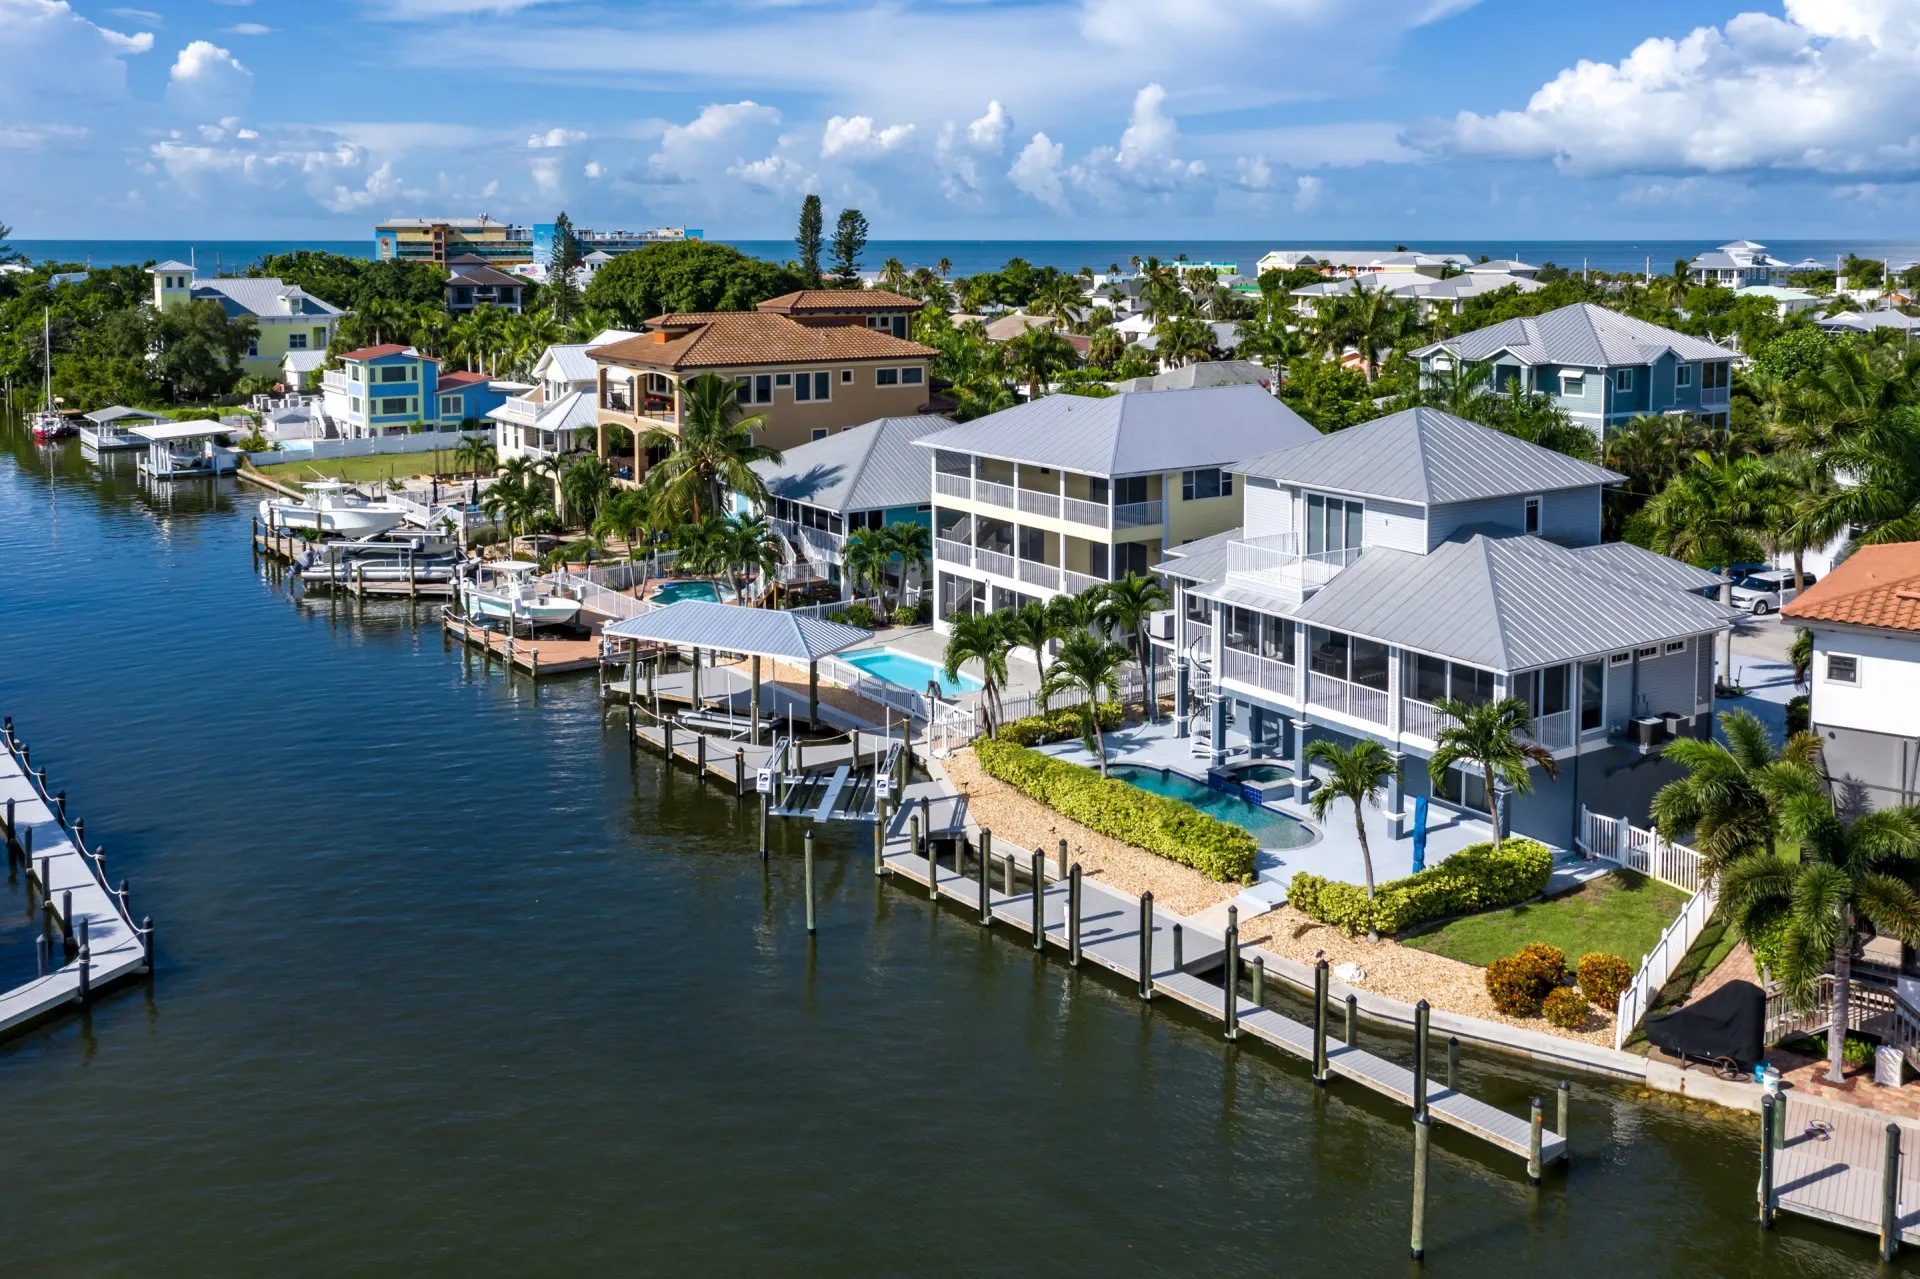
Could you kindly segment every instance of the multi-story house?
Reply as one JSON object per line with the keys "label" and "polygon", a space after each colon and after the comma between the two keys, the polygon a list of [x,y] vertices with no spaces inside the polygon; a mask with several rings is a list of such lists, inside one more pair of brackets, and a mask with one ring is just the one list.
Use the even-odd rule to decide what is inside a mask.
{"label": "multi-story house", "polygon": [[1766,253],[1764,245],[1745,240],[1738,240],[1697,256],[1687,266],[1688,273],[1695,283],[1736,289],[1787,282],[1794,268]]}
{"label": "multi-story house", "polygon": [[[697,376],[714,375],[735,383],[742,412],[765,419],[756,441],[784,450],[878,418],[916,415],[933,408],[928,369],[936,351],[904,337],[907,316],[920,305],[913,300],[873,290],[831,290],[797,293],[763,302],[755,311],[664,315],[648,321],[645,333],[588,349],[598,371],[596,398],[603,426],[617,424],[633,431],[633,472],[642,476],[647,464],[639,441],[646,431],[658,426],[676,434],[686,418],[682,386]],[[597,445],[602,456],[608,456],[604,428]]]}
{"label": "multi-story house", "polygon": [[330,420],[349,438],[399,434],[419,430],[448,430],[483,422],[519,385],[489,380],[484,374],[464,372],[442,373],[439,360],[397,343],[350,351],[339,356],[341,368],[323,374],[323,405]]}
{"label": "multi-story house", "polygon": [[257,332],[240,364],[245,373],[255,376],[282,378],[288,353],[324,352],[344,312],[298,287],[271,277],[198,278],[192,266],[168,260],[149,269],[154,278],[153,308],[163,311],[197,301],[215,301],[230,318],[244,316],[254,320]]}
{"label": "multi-story house", "polygon": [[[518,457],[540,458],[592,448],[601,431],[597,399],[599,368],[587,354],[589,348],[635,337],[631,331],[605,330],[588,343],[550,345],[534,364],[532,389],[511,397],[487,414],[494,424],[496,452],[503,461]],[[610,460],[617,478],[632,479],[631,464],[613,456]]]}
{"label": "multi-story house", "polygon": [[752,467],[765,481],[771,500],[763,513],[797,551],[794,581],[825,580],[841,586],[844,597],[852,586],[843,573],[842,551],[847,535],[861,528],[881,528],[904,522],[932,528],[931,488],[926,455],[914,447],[917,441],[952,424],[944,419],[925,415],[885,419],[860,425],[786,451],[781,462],[759,462]]}
{"label": "multi-story house", "polygon": [[1228,469],[1244,458],[1320,438],[1297,414],[1258,386],[1239,385],[1183,391],[1119,393],[1103,399],[1057,394],[926,435],[916,443],[931,452],[937,629],[956,613],[995,611],[1153,569],[1170,548],[1232,528],[1241,522],[1242,492]]}
{"label": "multi-story house", "polygon": [[1457,364],[1489,364],[1494,391],[1522,390],[1547,395],[1575,421],[1601,438],[1616,425],[1644,414],[1687,413],[1724,427],[1729,413],[1732,352],[1703,339],[1683,334],[1589,303],[1577,303],[1538,315],[1509,320],[1435,343],[1416,352],[1425,381],[1450,373]]}
{"label": "multi-story house", "polygon": [[496,269],[488,264],[486,259],[474,254],[463,254],[449,260],[445,292],[447,310],[454,314],[464,314],[486,304],[517,314],[522,310],[522,295],[527,281]]}
{"label": "multi-story house", "polygon": [[1625,543],[1601,544],[1601,491],[1621,476],[1433,409],[1415,408],[1232,466],[1246,510],[1242,527],[1181,548],[1159,570],[1177,588],[1175,605],[1155,636],[1174,658],[1176,711],[1200,752],[1223,760],[1230,717],[1245,728],[1255,752],[1290,761],[1299,798],[1311,788],[1304,747],[1314,737],[1381,741],[1402,765],[1387,811],[1402,812],[1402,791],[1485,814],[1484,780],[1473,770],[1453,770],[1436,789],[1424,769],[1446,719],[1435,703],[1519,697],[1533,716],[1532,737],[1559,761],[1558,781],[1535,769],[1533,790],[1505,805],[1511,829],[1563,846],[1571,843],[1580,805],[1644,820],[1652,790],[1675,773],[1654,759],[1664,739],[1710,732],[1714,677],[1712,638],[1729,624],[1730,612],[1697,593],[1713,576]]}
{"label": "multi-story house", "polygon": [[1920,803],[1920,569],[1920,541],[1861,547],[1782,609],[1783,618],[1812,631],[1811,726],[1821,739],[1826,769],[1840,803],[1850,808],[1886,808]]}

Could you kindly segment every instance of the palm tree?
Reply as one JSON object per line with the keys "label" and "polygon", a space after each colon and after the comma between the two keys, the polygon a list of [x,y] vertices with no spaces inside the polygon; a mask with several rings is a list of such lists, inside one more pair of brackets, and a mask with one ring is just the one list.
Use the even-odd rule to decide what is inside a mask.
{"label": "palm tree", "polygon": [[1721,902],[1730,913],[1741,936],[1750,940],[1784,915],[1785,939],[1776,952],[1774,970],[1790,1003],[1804,1009],[1816,1004],[1820,979],[1830,963],[1833,981],[1828,1034],[1829,1081],[1843,1083],[1843,1051],[1849,1020],[1852,954],[1864,919],[1879,933],[1909,944],[1920,944],[1920,893],[1914,888],[1920,872],[1920,809],[1883,809],[1844,823],[1824,789],[1816,781],[1795,790],[1780,805],[1781,830],[1800,844],[1798,863],[1776,856],[1749,856],[1732,864],[1721,879]]}
{"label": "palm tree", "polygon": [[1018,608],[1001,615],[1007,638],[1011,646],[1031,650],[1040,679],[1039,696],[1039,713],[1043,716],[1049,712],[1047,681],[1046,644],[1061,636],[1045,605],[1037,601],[1029,601]]}
{"label": "palm tree", "polygon": [[565,506],[570,515],[584,527],[591,526],[612,488],[612,474],[606,463],[596,456],[588,455],[574,460],[566,469],[560,481]]}
{"label": "palm tree", "polygon": [[1000,704],[1000,690],[1008,680],[1007,657],[1010,646],[999,615],[968,613],[951,618],[944,658],[944,675],[950,683],[959,681],[961,667],[968,661],[978,661],[982,668],[982,702],[988,735],[995,736]]}
{"label": "palm tree", "polygon": [[943,256],[939,259],[934,268],[940,277],[944,280],[949,276],[952,270],[952,265],[949,259]]}
{"label": "palm tree", "polygon": [[1103,327],[1092,334],[1089,349],[1089,363],[1099,368],[1109,369],[1119,360],[1127,345],[1121,334],[1111,327]]}
{"label": "palm tree", "polygon": [[770,583],[779,570],[782,544],[779,535],[762,516],[741,514],[727,520],[724,539],[728,574],[734,589],[737,604],[744,601],[744,583],[758,577]]}
{"label": "palm tree", "polygon": [[1096,757],[1101,777],[1107,777],[1107,762],[1099,719],[1099,706],[1103,696],[1117,699],[1119,695],[1119,674],[1131,656],[1124,646],[1104,640],[1090,631],[1079,631],[1065,641],[1048,672],[1042,687],[1045,692],[1078,691],[1084,695],[1085,739],[1087,747]]}
{"label": "palm tree", "polygon": [[1070,329],[1085,304],[1078,282],[1071,275],[1055,275],[1041,282],[1030,300],[1027,308],[1030,314],[1055,319],[1062,330]]}
{"label": "palm tree", "polygon": [[1735,859],[1756,851],[1775,851],[1775,801],[1815,774],[1820,755],[1820,738],[1809,732],[1796,733],[1777,751],[1765,726],[1749,710],[1723,712],[1718,718],[1727,743],[1681,737],[1665,746],[1663,756],[1685,769],[1687,774],[1662,786],[1653,797],[1651,812],[1658,831],[1668,840],[1678,840],[1690,835],[1708,874],[1717,876]]}
{"label": "palm tree", "polygon": [[[894,555],[902,560],[901,579],[903,599],[909,574],[923,574],[932,556],[931,531],[926,525],[910,521],[896,521],[884,529]],[[923,579],[919,591],[920,598],[925,596],[925,584]]]}
{"label": "palm tree", "polygon": [[1156,720],[1158,707],[1151,648],[1145,637],[1145,628],[1154,613],[1169,606],[1171,598],[1166,588],[1153,578],[1129,572],[1121,578],[1106,584],[1102,590],[1097,615],[1100,621],[1125,636],[1128,649],[1141,664],[1143,672],[1143,717],[1149,725]]}
{"label": "palm tree", "polygon": [[559,454],[549,454],[532,461],[529,465],[529,478],[534,481],[544,481],[549,504],[554,506],[556,515],[560,518],[563,524],[567,522],[567,511],[565,507],[565,494],[560,485],[567,467],[567,460]]}
{"label": "palm tree", "polygon": [[1788,652],[1789,660],[1793,668],[1796,687],[1805,688],[1808,684],[1813,662],[1814,651],[1812,631],[1806,628],[1796,628],[1794,637],[1789,646]]}
{"label": "palm tree", "polygon": [[899,294],[904,294],[908,281],[907,271],[903,263],[896,257],[889,257],[883,263],[879,277],[879,283],[884,289]]}
{"label": "palm tree", "polygon": [[[1364,806],[1379,807],[1379,793],[1398,772],[1398,765],[1380,743],[1369,739],[1357,741],[1351,748],[1344,748],[1327,739],[1316,739],[1308,745],[1304,758],[1309,762],[1325,762],[1328,774],[1311,796],[1310,803],[1317,819],[1325,825],[1328,812],[1337,800],[1346,799],[1353,804],[1357,835],[1362,853],[1366,893],[1370,900],[1374,895],[1375,883],[1363,813]],[[1378,941],[1378,933],[1370,921],[1368,935],[1370,941]]]}
{"label": "palm tree", "polygon": [[676,551],[676,567],[695,574],[714,576],[725,574],[731,579],[731,560],[730,529],[726,517],[710,514],[694,522],[678,524],[672,537]]}
{"label": "palm tree", "polygon": [[720,509],[726,489],[737,493],[756,509],[765,509],[771,500],[762,478],[752,468],[753,462],[782,460],[780,451],[754,442],[752,433],[766,426],[764,415],[742,416],[734,382],[707,373],[689,381],[681,388],[686,419],[677,432],[658,426],[647,429],[640,441],[640,447],[672,450],[648,472],[647,481],[669,512],[695,521]]}
{"label": "palm tree", "polygon": [[[1732,564],[1761,555],[1759,490],[1765,479],[1765,466],[1752,458],[1717,464],[1701,452],[1690,467],[1677,476],[1649,502],[1641,513],[1655,549],[1698,564],[1718,563],[1722,570],[1721,602],[1731,607]],[[1731,683],[1731,632],[1728,628],[1723,678]]]}
{"label": "palm tree", "polygon": [[652,524],[651,506],[645,494],[635,488],[616,490],[600,504],[591,531],[603,536],[610,535],[619,536],[626,546],[629,562],[636,558],[635,551],[641,532],[650,528]]}
{"label": "palm tree", "polygon": [[454,451],[453,458],[455,469],[476,478],[484,471],[492,471],[497,464],[497,451],[494,444],[483,434],[464,435]]}
{"label": "palm tree", "polygon": [[1007,355],[1013,369],[1027,379],[1029,400],[1036,399],[1042,394],[1040,388],[1054,376],[1072,367],[1077,361],[1077,353],[1065,337],[1049,324],[1031,327],[1007,343]]}
{"label": "palm tree", "polygon": [[1875,543],[1920,540],[1920,408],[1905,408],[1885,414],[1851,434],[1825,452],[1825,463],[1833,473],[1847,476],[1853,482],[1813,496],[1809,503],[1809,519],[1834,534],[1851,526],[1862,543]]}
{"label": "palm tree", "polygon": [[860,527],[847,535],[841,549],[842,571],[848,575],[850,586],[857,595],[863,582],[879,600],[882,616],[890,616],[891,609],[887,594],[887,573],[894,555],[893,542],[884,530]]}
{"label": "palm tree", "polygon": [[1516,795],[1532,791],[1530,765],[1538,764],[1550,779],[1557,777],[1558,765],[1550,752],[1529,739],[1533,725],[1525,702],[1511,696],[1502,700],[1469,705],[1457,699],[1440,699],[1434,706],[1449,722],[1440,729],[1429,765],[1429,777],[1436,788],[1444,785],[1447,772],[1456,764],[1473,764],[1481,770],[1496,849],[1501,845],[1501,835],[1495,781],[1504,781]]}
{"label": "palm tree", "polygon": [[1171,368],[1211,359],[1215,353],[1214,333],[1210,326],[1195,317],[1183,315],[1172,315],[1158,322],[1152,331],[1156,341],[1153,353]]}

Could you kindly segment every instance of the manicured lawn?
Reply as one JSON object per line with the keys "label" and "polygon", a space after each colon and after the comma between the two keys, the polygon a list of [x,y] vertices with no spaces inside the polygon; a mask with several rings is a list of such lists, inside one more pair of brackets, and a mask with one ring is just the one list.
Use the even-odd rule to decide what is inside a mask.
{"label": "manicured lawn", "polygon": [[1582,954],[1597,951],[1618,955],[1635,968],[1688,900],[1683,892],[1631,872],[1619,871],[1594,881],[1576,891],[1548,901],[1531,903],[1458,919],[1420,936],[1404,939],[1408,945],[1482,967],[1530,942],[1545,942],[1561,948],[1571,966]]}
{"label": "manicured lawn", "polygon": [[318,461],[302,460],[260,466],[262,473],[282,483],[298,483],[325,477],[356,483],[404,477],[413,474],[423,474],[433,469],[444,475],[452,465],[452,454],[444,450],[426,453],[351,457]]}

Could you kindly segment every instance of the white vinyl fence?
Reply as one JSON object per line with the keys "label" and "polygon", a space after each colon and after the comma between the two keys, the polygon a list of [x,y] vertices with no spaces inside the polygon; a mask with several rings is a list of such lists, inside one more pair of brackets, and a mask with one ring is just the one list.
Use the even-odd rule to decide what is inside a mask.
{"label": "white vinyl fence", "polygon": [[486,433],[452,431],[411,433],[401,435],[344,439],[284,441],[278,450],[247,454],[255,465],[326,460],[350,457],[395,455],[456,450],[467,435]]}
{"label": "white vinyl fence", "polygon": [[1616,1010],[1615,1048],[1621,1049],[1677,966],[1695,943],[1717,904],[1717,887],[1701,869],[1699,853],[1620,819],[1592,813],[1582,805],[1578,848],[1590,857],[1607,860],[1693,894],[1645,957],[1627,990],[1621,994]]}

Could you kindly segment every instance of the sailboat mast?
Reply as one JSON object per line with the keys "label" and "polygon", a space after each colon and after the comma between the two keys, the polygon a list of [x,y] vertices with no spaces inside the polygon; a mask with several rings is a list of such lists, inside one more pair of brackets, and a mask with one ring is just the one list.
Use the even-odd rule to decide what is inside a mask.
{"label": "sailboat mast", "polygon": [[53,404],[51,393],[51,355],[50,332],[50,307],[43,310],[44,381],[45,410],[51,411]]}

